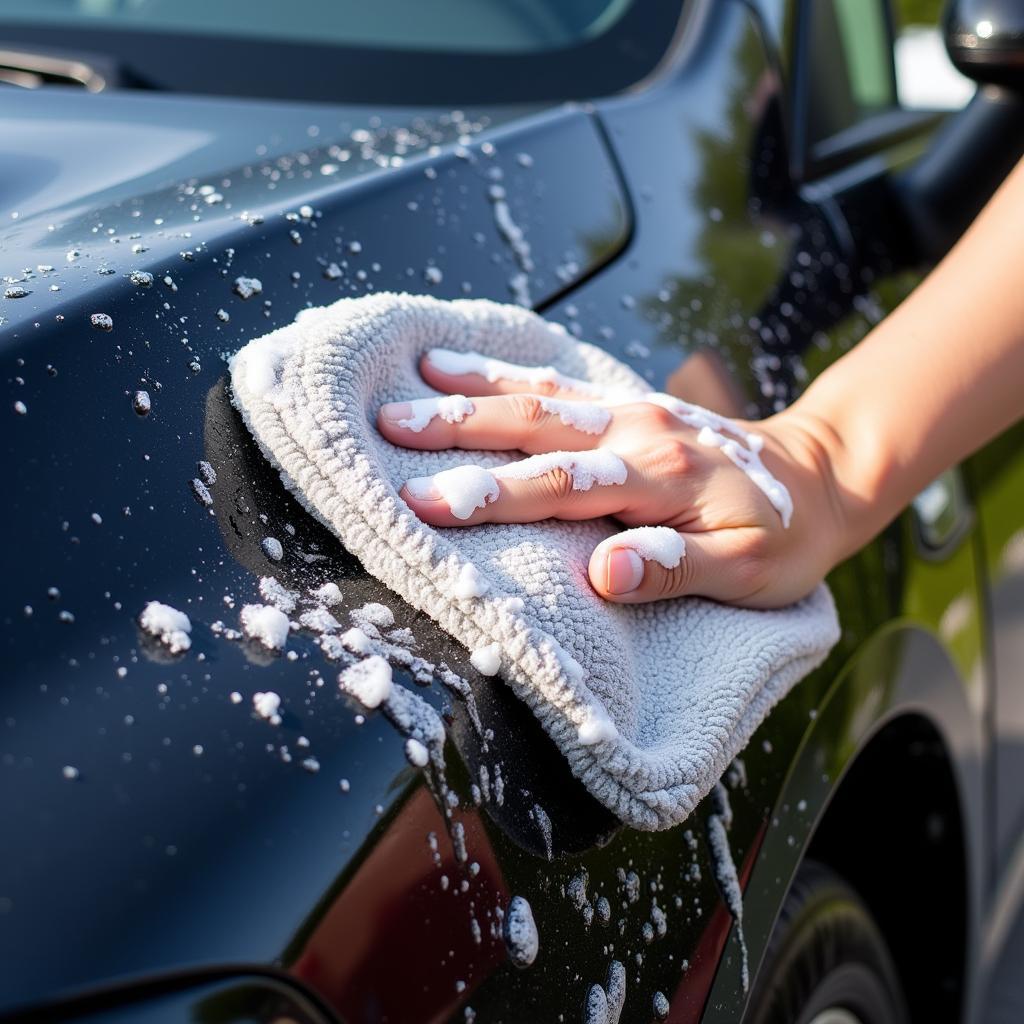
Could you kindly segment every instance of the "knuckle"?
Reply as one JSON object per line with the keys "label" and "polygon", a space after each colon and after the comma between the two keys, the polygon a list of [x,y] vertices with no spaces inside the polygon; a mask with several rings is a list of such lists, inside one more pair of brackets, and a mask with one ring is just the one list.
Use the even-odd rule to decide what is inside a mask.
{"label": "knuckle", "polygon": [[766,582],[769,574],[769,568],[767,560],[759,556],[748,556],[737,559],[734,568],[737,586],[745,593],[751,593],[762,588]]}
{"label": "knuckle", "polygon": [[663,431],[673,430],[679,426],[679,422],[675,415],[662,406],[652,403],[644,403],[639,408],[648,426]]}
{"label": "knuckle", "polygon": [[538,490],[540,500],[557,508],[562,506],[573,494],[573,478],[571,474],[562,468],[555,468],[536,478],[536,486]]}
{"label": "knuckle", "polygon": [[514,395],[511,402],[513,415],[530,429],[535,429],[541,426],[546,422],[548,415],[543,406],[539,396],[531,394]]}
{"label": "knuckle", "polygon": [[544,397],[553,397],[557,395],[559,391],[559,386],[555,381],[549,380],[537,381],[533,386],[538,394]]}
{"label": "knuckle", "polygon": [[747,537],[738,542],[732,561],[732,569],[736,585],[745,593],[752,593],[762,588],[769,580],[772,570],[772,562],[763,540],[758,537]]}
{"label": "knuckle", "polygon": [[687,560],[684,556],[677,566],[671,569],[660,567],[655,582],[655,591],[658,599],[673,597],[684,593],[688,590],[693,578],[693,568],[692,563],[688,564]]}
{"label": "knuckle", "polygon": [[681,438],[673,437],[660,441],[650,449],[649,457],[653,470],[659,475],[674,477],[688,472],[693,467],[694,459],[688,446]]}

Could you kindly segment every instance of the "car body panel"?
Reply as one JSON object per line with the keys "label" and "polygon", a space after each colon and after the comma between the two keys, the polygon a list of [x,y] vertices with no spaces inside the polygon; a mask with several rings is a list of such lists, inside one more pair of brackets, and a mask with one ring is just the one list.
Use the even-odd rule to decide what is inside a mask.
{"label": "car body panel", "polygon": [[[732,1],[692,5],[690,32],[647,88],[588,108],[443,114],[43,92],[7,108],[11,179],[22,206],[0,249],[28,296],[4,302],[0,349],[8,369],[4,440],[17,485],[7,503],[3,637],[9,680],[0,751],[1,798],[16,824],[0,845],[0,959],[19,968],[0,977],[0,1012],[97,983],[132,982],[159,971],[275,965],[347,1020],[463,1020],[580,1019],[584,999],[616,958],[628,968],[624,1022],[650,1020],[655,991],[669,996],[673,1021],[740,1019],[744,1003],[736,930],[719,895],[707,840],[708,802],[680,828],[650,835],[621,828],[580,786],[530,713],[499,682],[475,675],[460,647],[378,585],[285,491],[230,407],[222,356],[310,305],[383,287],[508,300],[522,273],[534,306],[685,397],[746,415],[783,407],[920,279],[872,237],[887,176],[922,152],[927,133],[837,179],[794,192],[788,179],[786,70],[764,9]],[[830,577],[845,633],[829,660],[776,708],[728,775],[731,855],[748,890],[746,936],[755,971],[798,858],[861,751],[896,717],[927,716],[954,756],[968,826],[972,935],[983,912],[988,694],[985,616],[976,530],[964,530],[940,557],[922,549],[913,511]],[[459,803],[447,817],[445,788],[407,765],[399,736],[380,715],[363,716],[336,693],[335,673],[309,636],[292,635],[293,661],[219,638],[209,628],[219,618],[232,625],[267,573],[294,587],[337,579],[348,611],[372,600],[389,605],[431,661],[446,663],[469,680],[487,737],[474,727],[468,706],[436,682],[417,691],[447,716],[446,784]],[[46,181],[73,177],[74,154],[47,151],[48,131],[20,124],[91,121],[117,142],[114,166],[99,160],[62,207],[46,197]],[[188,611],[195,625],[191,652],[172,660],[138,633],[133,620],[152,597]],[[499,916],[512,893],[530,900],[542,940],[537,964],[520,972],[505,958]],[[496,184],[531,246],[529,271],[495,223]],[[252,693],[270,688],[285,697],[278,728],[250,713]],[[196,503],[188,487],[202,458],[217,469],[210,507]],[[259,277],[263,292],[244,301],[231,291],[237,275]],[[285,539],[286,559],[272,564],[259,544],[267,534]],[[154,411],[139,418],[131,393],[148,388]],[[154,273],[149,289],[125,281],[132,268]],[[457,821],[466,832],[467,857],[447,833]],[[112,332],[90,327],[93,312],[110,313]]]}

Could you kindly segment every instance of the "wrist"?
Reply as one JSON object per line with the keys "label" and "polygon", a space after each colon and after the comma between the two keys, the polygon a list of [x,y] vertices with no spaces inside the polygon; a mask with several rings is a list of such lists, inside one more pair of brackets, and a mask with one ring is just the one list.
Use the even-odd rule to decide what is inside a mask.
{"label": "wrist", "polygon": [[886,474],[884,468],[867,446],[854,448],[831,419],[799,403],[751,428],[766,435],[765,460],[768,467],[790,489],[794,502],[794,527],[802,533],[801,543],[814,545],[829,569],[854,553],[885,525],[885,519],[879,519],[879,490]]}

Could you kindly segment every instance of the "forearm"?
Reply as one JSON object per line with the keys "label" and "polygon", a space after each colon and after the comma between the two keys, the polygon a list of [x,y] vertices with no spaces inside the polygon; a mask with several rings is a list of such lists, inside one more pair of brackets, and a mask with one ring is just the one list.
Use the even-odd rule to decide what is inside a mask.
{"label": "forearm", "polygon": [[1013,423],[1024,410],[1024,176],[1024,162],[1017,167],[959,243],[911,296],[852,351],[823,373],[785,416],[813,431],[826,449],[842,523],[838,557],[849,555],[887,524],[928,482]]}

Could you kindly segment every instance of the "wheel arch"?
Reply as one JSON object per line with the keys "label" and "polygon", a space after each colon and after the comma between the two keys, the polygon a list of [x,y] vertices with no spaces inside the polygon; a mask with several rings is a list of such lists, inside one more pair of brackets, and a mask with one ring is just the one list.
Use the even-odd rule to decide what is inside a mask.
{"label": "wheel arch", "polygon": [[[868,640],[836,676],[806,729],[768,819],[766,831],[745,891],[745,928],[753,979],[757,976],[769,937],[797,869],[804,856],[813,856],[846,874],[885,927],[893,924],[893,953],[902,974],[911,955],[918,962],[905,981],[912,1019],[958,1020],[963,1007],[969,1005],[985,875],[985,743],[982,678],[964,680],[935,634],[912,623],[895,623]],[[741,1019],[745,1004],[736,957],[723,956],[706,1008],[705,1022]],[[927,986],[938,989],[929,957],[934,951],[961,988],[955,999],[948,991],[927,993]],[[907,814],[924,775],[935,798],[916,815]],[[959,920],[942,913],[953,887]],[[926,853],[935,862],[926,872],[919,861]]]}

